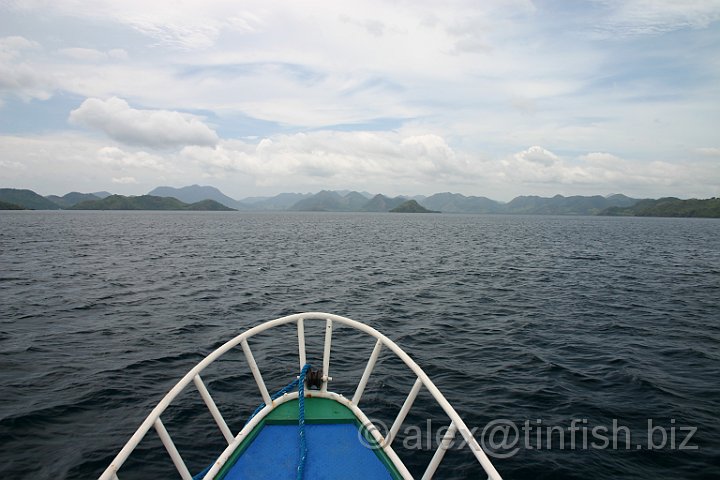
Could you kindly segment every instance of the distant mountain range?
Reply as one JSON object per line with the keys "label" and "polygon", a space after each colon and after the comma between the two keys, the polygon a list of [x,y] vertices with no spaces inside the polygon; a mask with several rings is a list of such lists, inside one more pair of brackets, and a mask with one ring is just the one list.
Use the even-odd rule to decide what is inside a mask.
{"label": "distant mountain range", "polygon": [[224,194],[217,188],[210,186],[191,185],[186,187],[178,188],[163,186],[158,187],[149,192],[148,195],[160,197],[171,197],[186,203],[190,204],[205,200],[213,200],[221,204],[236,210],[251,210],[251,207]]}
{"label": "distant mountain range", "polygon": [[[706,200],[682,200],[675,198],[665,198],[657,200],[641,200],[618,194],[607,196],[567,196],[557,195],[553,197],[520,196],[507,203],[500,202],[481,196],[467,196],[456,193],[445,192],[427,196],[405,196],[389,197],[382,194],[372,195],[366,192],[324,190],[317,193],[283,193],[270,197],[249,197],[239,200],[232,199],[213,186],[192,185],[180,188],[163,186],[153,189],[148,195],[136,197],[124,197],[104,192],[87,193],[71,192],[62,196],[49,195],[45,198],[30,190],[0,189],[0,209],[22,208],[43,210],[64,209],[117,209],[119,205],[126,209],[155,209],[159,205],[163,205],[162,209],[180,210],[187,209],[213,210],[230,209],[245,211],[302,211],[325,212],[391,212],[412,199],[418,205],[408,204],[402,209],[435,211],[445,213],[488,214],[565,215],[612,215],[720,217],[720,200],[714,198]],[[162,203],[145,197],[166,199]]]}
{"label": "distant mountain range", "polygon": [[377,194],[369,200],[366,204],[361,207],[361,211],[370,212],[388,212],[399,206],[407,200],[405,197],[400,197],[390,198],[382,194]]}
{"label": "distant mountain range", "polygon": [[461,194],[446,192],[444,193],[438,193],[424,199],[419,200],[419,203],[426,208],[447,213],[504,213],[504,204],[484,197],[469,196],[465,196]]}
{"label": "distant mountain range", "polygon": [[595,215],[608,208],[615,207],[627,207],[635,204],[640,200],[617,194],[608,197],[596,196],[575,196],[565,197],[559,195],[549,198],[534,196],[523,196],[517,197],[503,207],[500,213],[527,214],[568,215]]}
{"label": "distant mountain range", "polygon": [[231,211],[234,210],[214,200],[207,199],[189,204],[172,197],[164,197],[149,195],[136,196],[130,197],[119,195],[111,195],[103,199],[91,200],[82,201],[69,208],[73,210],[173,210],[183,211]]}
{"label": "distant mountain range", "polygon": [[31,190],[3,188],[0,192],[0,210],[20,209],[47,210],[69,209],[78,210],[168,210],[227,211],[233,209],[213,200],[204,199],[193,203],[185,203],[175,198],[146,195],[128,197],[120,195],[113,195],[107,192],[98,192],[91,194],[71,192],[61,197],[53,195],[44,198]]}
{"label": "distant mountain range", "polygon": [[355,212],[362,211],[362,207],[368,203],[368,199],[358,192],[352,191],[343,195],[334,191],[324,190],[316,194],[301,200],[291,206],[288,210],[295,211],[325,211],[348,212]]}
{"label": "distant mountain range", "polygon": [[76,192],[71,192],[63,196],[50,195],[45,197],[47,199],[56,204],[61,208],[70,208],[77,204],[82,202],[99,200],[111,195],[109,194],[104,197],[91,193],[87,194]]}
{"label": "distant mountain range", "polygon": [[333,191],[322,191],[296,203],[287,210],[296,211],[324,211],[347,212],[363,211],[372,212],[386,212],[391,211],[411,199],[426,210],[448,213],[497,214],[594,215],[612,207],[626,207],[634,205],[638,200],[622,195],[613,195],[608,197],[596,196],[578,196],[564,197],[559,195],[549,198],[534,196],[525,196],[517,197],[508,203],[501,203],[485,197],[469,196],[448,192],[435,194],[418,200],[402,196],[391,198],[379,194],[369,200],[360,193],[352,191],[344,195]]}
{"label": "distant mountain range", "polygon": [[272,197],[248,197],[240,200],[244,205],[249,205],[254,209],[262,211],[278,211],[287,210],[301,200],[314,196],[310,193],[282,193]]}

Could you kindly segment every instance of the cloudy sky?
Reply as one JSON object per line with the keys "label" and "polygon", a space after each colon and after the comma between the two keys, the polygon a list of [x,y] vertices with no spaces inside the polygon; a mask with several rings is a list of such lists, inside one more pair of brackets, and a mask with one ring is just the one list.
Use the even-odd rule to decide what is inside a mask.
{"label": "cloudy sky", "polygon": [[636,0],[556,1],[472,0],[296,1],[0,0],[0,187],[30,188],[42,194],[105,190],[125,194],[143,194],[158,185],[212,184],[233,197],[333,188],[397,194],[428,194],[446,190],[507,200],[519,194],[607,194],[619,192],[637,196],[707,197],[720,195],[720,0]]}

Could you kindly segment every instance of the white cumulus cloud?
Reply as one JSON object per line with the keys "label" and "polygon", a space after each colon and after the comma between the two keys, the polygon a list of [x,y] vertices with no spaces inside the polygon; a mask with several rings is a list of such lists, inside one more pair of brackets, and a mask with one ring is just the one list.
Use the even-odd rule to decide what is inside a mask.
{"label": "white cumulus cloud", "polygon": [[90,48],[72,47],[58,50],[58,53],[66,57],[83,62],[102,62],[110,59],[117,60],[124,60],[128,58],[127,52],[123,49],[112,49],[107,51],[103,51]]}
{"label": "white cumulus cloud", "polygon": [[383,182],[394,181],[427,182],[442,179],[452,179],[462,182],[470,173],[470,165],[462,155],[458,155],[441,137],[432,134],[404,135],[394,132],[354,132],[316,131],[316,132],[281,135],[265,138],[254,144],[236,140],[222,142],[214,147],[188,146],[181,151],[181,156],[214,173],[240,172],[254,177],[259,185],[286,183],[290,179],[297,179],[309,184],[352,184],[360,179],[364,182]]}
{"label": "white cumulus cloud", "polygon": [[71,112],[69,119],[71,123],[103,131],[110,137],[126,144],[147,146],[154,148],[181,147],[187,145],[198,145],[211,146],[217,143],[219,136],[196,116],[175,111],[136,109],[131,107],[125,100],[115,97],[105,100],[94,98],[88,98],[79,107]]}
{"label": "white cumulus cloud", "polygon": [[18,162],[12,161],[10,161],[0,160],[0,168],[7,169],[14,169],[18,170],[24,168],[24,165]]}
{"label": "white cumulus cloud", "polygon": [[696,152],[700,154],[705,156],[716,157],[720,157],[720,147],[702,147],[696,149]]}
{"label": "white cumulus cloud", "polygon": [[529,148],[514,155],[515,159],[519,162],[526,162],[538,164],[545,166],[550,166],[559,161],[559,157],[553,153],[539,146],[532,146]]}
{"label": "white cumulus cloud", "polygon": [[0,95],[4,93],[12,93],[25,100],[35,99],[45,100],[51,97],[54,86],[54,79],[40,68],[22,58],[27,51],[39,49],[39,44],[20,36],[0,37]]}
{"label": "white cumulus cloud", "polygon": [[114,177],[111,179],[112,183],[119,184],[138,184],[137,180],[133,177],[129,176],[125,176],[123,177]]}
{"label": "white cumulus cloud", "polygon": [[689,28],[705,28],[710,24],[720,19],[720,2],[716,0],[685,0],[681,2],[670,0],[599,0],[612,10],[606,24],[601,26],[613,35],[638,35],[659,34],[675,30]]}
{"label": "white cumulus cloud", "polygon": [[104,147],[98,150],[98,159],[104,164],[116,167],[123,168],[132,167],[156,170],[166,170],[166,162],[163,157],[142,151],[134,152],[127,152],[117,147]]}

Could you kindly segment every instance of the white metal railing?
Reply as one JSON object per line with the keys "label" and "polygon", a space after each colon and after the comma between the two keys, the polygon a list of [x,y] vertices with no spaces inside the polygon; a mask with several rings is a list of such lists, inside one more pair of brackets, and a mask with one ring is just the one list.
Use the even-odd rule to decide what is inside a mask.
{"label": "white metal railing", "polygon": [[[373,328],[351,319],[332,314],[317,312],[310,312],[287,316],[266,322],[250,329],[232,339],[211,353],[188,372],[165,396],[151,412],[99,478],[105,480],[118,479],[117,472],[150,429],[155,428],[182,479],[187,480],[193,478],[159,417],[189,383],[193,382],[226,441],[228,445],[203,479],[211,480],[236,448],[265,415],[281,403],[297,398],[297,392],[287,394],[273,402],[268,391],[247,340],[257,334],[281,325],[295,322],[297,326],[298,354],[300,369],[306,364],[305,322],[309,320],[325,320],[322,385],[320,391],[310,394],[334,399],[350,408],[397,467],[404,478],[413,478],[391,446],[418,394],[423,387],[430,393],[449,418],[451,422],[421,479],[430,479],[434,475],[455,435],[459,433],[491,480],[502,480],[500,476],[462,419],[422,369],[395,343]],[[264,402],[266,406],[234,436],[200,377],[201,373],[207,366],[240,344]],[[415,382],[385,438],[358,406],[383,347],[391,350],[416,376]],[[375,345],[351,401],[341,395],[328,391],[331,347],[334,322],[351,327],[376,338]]]}

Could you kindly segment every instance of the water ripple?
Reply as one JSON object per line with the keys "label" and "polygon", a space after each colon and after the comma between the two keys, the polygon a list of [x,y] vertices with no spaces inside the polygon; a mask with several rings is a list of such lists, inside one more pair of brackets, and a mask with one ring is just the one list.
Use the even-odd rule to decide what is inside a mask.
{"label": "water ripple", "polygon": [[[695,451],[527,450],[495,463],[505,478],[645,478],[720,478],[720,433],[716,414],[720,409],[720,251],[718,222],[695,219],[566,218],[444,215],[179,213],[165,212],[2,212],[0,242],[0,476],[27,478],[92,478],[98,475],[164,393],[205,354],[257,322],[304,310],[327,310],[368,322],[402,345],[428,373],[472,427],[500,418],[568,425],[572,417],[607,426],[614,420],[643,432],[648,419],[698,427]],[[203,468],[222,447],[222,441],[192,387],[163,418],[193,471]],[[203,375],[230,426],[237,431],[260,400],[240,351],[231,351]],[[391,357],[381,357],[362,402],[371,417],[392,421],[414,381]],[[260,336],[251,343],[270,388],[282,386],[297,368],[292,328],[281,339]],[[359,364],[334,356],[334,388],[349,396],[374,343],[339,328],[333,347],[357,357]],[[172,477],[173,469],[156,438],[147,438],[123,472],[122,478]],[[478,478],[479,472],[471,457],[451,451],[441,473],[448,478]],[[407,420],[423,426],[428,417],[448,421],[423,393]],[[420,450],[405,458],[412,472],[421,472],[432,453]],[[307,333],[309,354],[317,363],[321,355],[322,330]]]}

